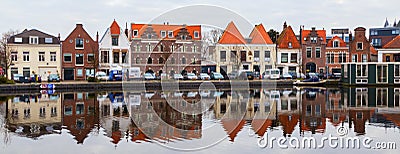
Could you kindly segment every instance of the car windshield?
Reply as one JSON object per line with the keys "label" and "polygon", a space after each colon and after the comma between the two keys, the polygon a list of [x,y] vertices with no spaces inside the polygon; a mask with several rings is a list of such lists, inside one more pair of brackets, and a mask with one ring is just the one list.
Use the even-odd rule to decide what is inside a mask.
{"label": "car windshield", "polygon": [[193,73],[189,73],[186,75],[191,76],[195,76],[195,74]]}
{"label": "car windshield", "polygon": [[278,70],[275,70],[271,71],[271,74],[279,74],[279,71]]}
{"label": "car windshield", "polygon": [[208,74],[202,73],[199,75],[204,76],[208,76]]}
{"label": "car windshield", "polygon": [[144,76],[149,77],[153,77],[153,75],[148,73],[147,73],[145,74],[144,75]]}
{"label": "car windshield", "polygon": [[56,74],[50,74],[49,76],[54,78],[59,76]]}

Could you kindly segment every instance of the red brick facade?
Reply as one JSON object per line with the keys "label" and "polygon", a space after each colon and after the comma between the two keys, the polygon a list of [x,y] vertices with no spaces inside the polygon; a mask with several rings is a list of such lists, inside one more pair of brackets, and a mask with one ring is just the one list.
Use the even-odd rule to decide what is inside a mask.
{"label": "red brick facade", "polygon": [[365,34],[366,30],[366,29],[362,27],[359,27],[355,29],[355,34],[354,39],[350,41],[349,46],[350,54],[350,58],[351,62],[372,62],[377,61],[377,54],[376,50],[372,47],[368,39],[367,39]]}
{"label": "red brick facade", "polygon": [[325,73],[326,60],[325,56],[326,46],[326,31],[324,30],[316,30],[313,26],[312,30],[303,30],[301,31],[302,39],[302,71],[306,73],[312,72]]}

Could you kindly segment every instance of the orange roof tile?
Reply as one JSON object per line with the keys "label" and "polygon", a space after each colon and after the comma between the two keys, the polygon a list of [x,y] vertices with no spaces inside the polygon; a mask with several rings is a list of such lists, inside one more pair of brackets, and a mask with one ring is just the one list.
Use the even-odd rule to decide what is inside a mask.
{"label": "orange roof tile", "polygon": [[400,35],[396,37],[385,45],[383,48],[386,49],[400,48]]}
{"label": "orange roof tile", "polygon": [[[317,35],[323,38],[322,42],[323,40],[323,42],[326,41],[326,30],[315,30],[317,31]],[[302,40],[304,40],[304,38],[305,38],[310,34],[312,30],[302,30]]]}
{"label": "orange roof tile", "polygon": [[[193,39],[196,40],[201,40],[201,25],[173,25],[155,24],[136,24],[132,23],[131,26],[131,30],[138,30],[138,37],[134,37],[136,38],[140,38],[141,36],[147,29],[149,27],[153,28],[153,30],[157,35],[160,39],[161,37],[161,31],[166,31],[166,32],[168,36],[168,31],[173,31],[174,38],[182,28],[186,28],[191,36],[193,36]],[[197,31],[199,32],[199,38],[194,38],[194,32]]]}
{"label": "orange roof tile", "polygon": [[337,41],[335,40],[339,41],[339,47],[346,47],[346,44],[343,39],[342,40],[339,36],[335,36],[327,43],[327,47],[333,47],[333,41]]}
{"label": "orange roof tile", "polygon": [[116,21],[114,20],[110,27],[111,33],[113,35],[119,35],[121,33],[120,28],[120,27]]}
{"label": "orange roof tile", "polygon": [[223,127],[228,134],[229,137],[231,142],[234,142],[234,140],[237,135],[238,134],[245,124],[245,120],[241,119],[222,119],[221,122],[223,126]]}
{"label": "orange roof tile", "polygon": [[113,131],[112,133],[112,137],[111,135],[112,141],[111,142],[115,144],[118,144],[122,137],[122,135],[120,131],[119,130],[117,131]]}
{"label": "orange roof tile", "polygon": [[289,26],[283,30],[281,34],[277,40],[278,47],[281,48],[289,48],[289,45],[287,44],[291,43],[292,44],[292,48],[290,49],[299,49],[301,48],[300,45],[299,41],[298,41],[296,36],[291,26]]}
{"label": "orange roof tile", "polygon": [[248,37],[252,38],[251,44],[273,44],[273,43],[270,37],[266,31],[263,25],[261,24],[257,25],[256,25],[250,34],[250,36]]}
{"label": "orange roof tile", "polygon": [[384,117],[388,120],[392,121],[395,125],[400,127],[400,114],[383,114]]}
{"label": "orange roof tile", "polygon": [[221,44],[246,44],[246,42],[244,38],[237,28],[233,22],[234,21],[231,21],[226,28],[220,39],[218,43]]}
{"label": "orange roof tile", "polygon": [[264,135],[268,128],[269,127],[272,125],[272,120],[268,119],[253,119],[251,124],[253,129],[255,132],[255,133],[259,135],[260,137]]}
{"label": "orange roof tile", "polygon": [[284,133],[287,134],[292,134],[296,126],[297,125],[300,118],[300,115],[296,114],[291,115],[291,119],[289,119],[289,115],[283,114],[284,115],[279,115],[279,117],[278,118],[282,125]]}
{"label": "orange roof tile", "polygon": [[377,50],[371,45],[370,46],[370,50],[371,54],[376,55],[378,54]]}

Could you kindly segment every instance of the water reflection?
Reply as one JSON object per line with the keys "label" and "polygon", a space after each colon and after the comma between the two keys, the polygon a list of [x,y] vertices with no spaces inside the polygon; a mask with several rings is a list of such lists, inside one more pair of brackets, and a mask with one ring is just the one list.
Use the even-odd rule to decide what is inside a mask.
{"label": "water reflection", "polygon": [[[400,88],[358,88],[336,89],[314,88],[295,88],[293,89],[256,89],[235,91],[231,90],[219,90],[181,91],[113,92],[91,93],[84,92],[45,94],[32,94],[1,97],[0,112],[4,126],[10,133],[5,137],[11,138],[17,136],[36,139],[49,134],[62,134],[63,130],[70,134],[78,144],[84,144],[86,139],[95,133],[108,137],[112,144],[118,144],[123,140],[135,143],[152,142],[181,142],[189,140],[203,140],[204,119],[209,118],[217,122],[224,132],[230,142],[235,142],[243,128],[248,127],[258,136],[262,136],[269,131],[278,130],[282,132],[281,136],[288,137],[293,135],[320,134],[327,132],[335,132],[327,126],[346,126],[357,135],[365,135],[367,130],[381,127],[390,128],[400,128]],[[367,129],[367,125],[374,126]]]}

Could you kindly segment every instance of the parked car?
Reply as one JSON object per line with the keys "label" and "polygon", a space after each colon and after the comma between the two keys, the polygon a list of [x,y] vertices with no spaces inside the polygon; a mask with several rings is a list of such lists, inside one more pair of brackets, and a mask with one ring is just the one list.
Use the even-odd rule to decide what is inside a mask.
{"label": "parked car", "polygon": [[181,75],[183,74],[174,74],[173,77],[173,79],[178,80],[182,80],[185,78]]}
{"label": "parked car", "polygon": [[21,82],[20,79],[21,77],[25,77],[21,74],[13,74],[13,80],[16,82]]}
{"label": "parked car", "polygon": [[294,79],[298,78],[298,74],[295,72],[288,72],[288,75],[289,73],[292,77],[292,79]]}
{"label": "parked car", "polygon": [[251,71],[241,71],[239,75],[239,79],[246,80],[246,79],[251,80],[255,79],[254,78],[254,73]]}
{"label": "parked car", "polygon": [[32,74],[29,79],[29,82],[39,82],[40,84],[41,80],[41,76],[39,75],[34,75]]}
{"label": "parked car", "polygon": [[187,73],[187,79],[190,80],[196,80],[199,78],[193,73]]}
{"label": "parked car", "polygon": [[228,73],[228,78],[232,80],[232,79],[236,79],[238,75],[238,73],[236,72],[230,72],[232,73]]}
{"label": "parked car", "polygon": [[212,80],[223,80],[224,78],[222,74],[217,72],[212,72],[210,76]]}
{"label": "parked car", "polygon": [[263,74],[263,78],[266,79],[279,79],[280,77],[280,70],[278,69],[267,69]]}
{"label": "parked car", "polygon": [[283,73],[280,78],[283,79],[292,79],[292,75],[291,75],[288,73]]}
{"label": "parked car", "polygon": [[107,81],[109,79],[109,75],[108,77],[107,74],[105,72],[99,71],[101,72],[96,72],[95,76],[96,78],[96,79],[104,81]]}
{"label": "parked car", "polygon": [[254,72],[254,79],[260,79],[261,75],[260,72]]}
{"label": "parked car", "polygon": [[200,73],[199,78],[202,80],[209,80],[212,78],[206,73]]}
{"label": "parked car", "polygon": [[60,82],[60,79],[58,74],[50,74],[48,77],[48,82],[53,82],[51,81]]}
{"label": "parked car", "polygon": [[145,73],[143,77],[144,77],[145,80],[155,80],[156,79],[154,74],[150,73]]}

